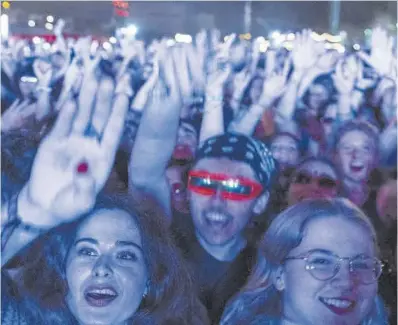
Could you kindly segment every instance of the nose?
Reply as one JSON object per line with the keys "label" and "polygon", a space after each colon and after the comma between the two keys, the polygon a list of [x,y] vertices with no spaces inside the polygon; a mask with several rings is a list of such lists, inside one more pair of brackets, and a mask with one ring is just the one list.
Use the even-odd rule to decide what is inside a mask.
{"label": "nose", "polygon": [[212,195],[211,199],[211,203],[212,207],[217,208],[224,207],[225,205],[225,200],[222,194],[222,187],[220,186],[218,186],[215,193]]}
{"label": "nose", "polygon": [[100,256],[102,257],[99,257],[94,266],[92,272],[93,277],[105,277],[105,278],[109,277],[113,275],[113,272],[109,262],[108,257],[104,256]]}
{"label": "nose", "polygon": [[352,290],[353,287],[355,287],[356,283],[355,277],[353,275],[347,262],[345,261],[346,262],[341,262],[340,267],[336,275],[332,280],[332,284],[333,286],[342,290]]}

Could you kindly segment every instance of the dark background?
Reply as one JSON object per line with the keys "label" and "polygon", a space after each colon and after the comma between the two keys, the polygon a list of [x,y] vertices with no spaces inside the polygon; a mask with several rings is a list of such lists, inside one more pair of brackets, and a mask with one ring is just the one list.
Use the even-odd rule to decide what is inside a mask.
{"label": "dark background", "polygon": [[[66,32],[104,36],[111,36],[115,27],[131,22],[139,27],[139,36],[149,37],[162,35],[173,36],[176,32],[193,34],[201,27],[216,27],[220,29],[223,35],[233,32],[244,33],[244,1],[226,1],[166,2],[139,1],[129,2],[129,18],[118,18],[114,13],[114,8],[111,1],[10,1],[11,7],[7,11],[10,17],[10,31],[16,33],[49,33],[44,28],[46,16],[50,14],[57,18],[61,17],[67,20]],[[254,36],[262,35],[266,36],[270,31],[277,30],[284,32],[300,30],[305,27],[310,27],[318,32],[328,32],[331,9],[331,1],[253,1],[252,6],[252,26],[251,31]],[[340,1],[340,30],[345,30],[351,37],[361,37],[365,28],[371,28],[378,24],[389,29],[392,34],[396,34],[397,12],[397,1]],[[34,19],[37,23],[35,28],[26,27],[28,19]]]}

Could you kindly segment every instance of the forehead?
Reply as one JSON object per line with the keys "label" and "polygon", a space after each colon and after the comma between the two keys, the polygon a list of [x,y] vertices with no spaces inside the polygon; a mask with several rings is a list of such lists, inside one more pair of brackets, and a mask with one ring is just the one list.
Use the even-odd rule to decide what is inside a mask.
{"label": "forehead", "polygon": [[234,176],[240,176],[248,178],[255,179],[255,174],[251,166],[243,162],[235,161],[231,160],[227,158],[206,158],[199,160],[193,169],[196,170],[204,170],[213,173],[220,173],[229,175]]}
{"label": "forehead", "polygon": [[305,163],[296,170],[299,171],[307,171],[314,175],[327,175],[334,178],[335,180],[337,177],[337,175],[333,168],[327,164],[321,161],[310,161]]}
{"label": "forehead", "polygon": [[370,233],[361,225],[347,219],[343,216],[332,216],[311,220],[304,231],[304,235],[300,245],[292,250],[293,253],[303,253],[309,251],[309,250],[320,249],[328,250],[342,257],[352,257],[357,255],[364,254],[371,256],[375,255],[374,245]]}
{"label": "forehead", "polygon": [[135,241],[139,243],[141,242],[141,235],[138,226],[133,218],[126,212],[122,210],[116,209],[108,210],[110,209],[102,209],[95,212],[85,220],[78,230],[76,239],[86,237],[93,238],[99,241],[109,241],[113,242],[118,241]]}
{"label": "forehead", "polygon": [[297,147],[297,144],[295,140],[289,136],[287,135],[279,135],[272,141],[272,145],[287,145]]}
{"label": "forehead", "polygon": [[368,135],[364,132],[360,130],[353,130],[347,132],[342,136],[340,140],[340,144],[358,144],[356,143],[363,144],[368,144],[373,142],[370,136]]}

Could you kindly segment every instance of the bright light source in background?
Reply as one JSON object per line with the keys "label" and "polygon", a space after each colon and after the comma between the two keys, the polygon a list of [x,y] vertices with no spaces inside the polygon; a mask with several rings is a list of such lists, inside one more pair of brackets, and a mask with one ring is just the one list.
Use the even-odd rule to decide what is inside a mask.
{"label": "bright light source in background", "polygon": [[175,34],[175,41],[181,43],[190,43],[192,42],[192,38],[191,36],[187,34],[182,34],[179,33]]}
{"label": "bright light source in background", "polygon": [[137,34],[138,30],[138,29],[135,25],[131,24],[126,27],[125,26],[124,33],[128,35],[135,36]]}
{"label": "bright light source in background", "polygon": [[40,37],[36,36],[32,38],[32,40],[34,44],[39,44],[41,41]]}
{"label": "bright light source in background", "polygon": [[29,20],[28,22],[28,26],[31,27],[35,27],[36,24],[34,20]]}
{"label": "bright light source in background", "polygon": [[354,44],[353,47],[353,49],[358,51],[359,49],[360,51],[360,47],[361,48],[359,44]]}
{"label": "bright light source in background", "polygon": [[45,26],[45,28],[49,30],[53,30],[53,24],[49,23],[46,23]]}
{"label": "bright light source in background", "polygon": [[295,39],[295,34],[294,33],[290,33],[288,34],[286,39],[289,41],[291,41]]}
{"label": "bright light source in background", "polygon": [[169,47],[174,46],[176,42],[172,39],[168,39],[166,42],[166,45]]}
{"label": "bright light source in background", "polygon": [[271,34],[271,38],[275,39],[280,37],[281,35],[279,31],[273,31]]}
{"label": "bright light source in background", "polygon": [[10,7],[10,3],[8,1],[4,1],[3,3],[2,1],[2,7],[5,9],[9,9]]}
{"label": "bright light source in background", "polygon": [[54,21],[54,17],[52,15],[48,15],[46,19],[47,19],[48,22],[53,23]]}
{"label": "bright light source in background", "polygon": [[112,37],[109,38],[109,42],[112,44],[116,44],[117,43],[117,39],[116,38],[112,36]]}
{"label": "bright light source in background", "polygon": [[1,35],[3,39],[7,39],[9,35],[9,20],[8,15],[4,14],[2,14],[0,18],[1,22],[0,21],[1,27]]}
{"label": "bright light source in background", "polygon": [[43,49],[46,50],[50,50],[51,48],[51,47],[50,43],[47,42],[43,44]]}
{"label": "bright light source in background", "polygon": [[104,42],[102,45],[105,50],[111,50],[112,49],[112,45],[108,42]]}

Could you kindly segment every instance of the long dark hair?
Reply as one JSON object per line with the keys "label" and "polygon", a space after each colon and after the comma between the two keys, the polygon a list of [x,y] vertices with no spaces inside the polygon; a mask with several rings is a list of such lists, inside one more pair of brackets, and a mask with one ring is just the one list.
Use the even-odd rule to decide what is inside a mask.
{"label": "long dark hair", "polygon": [[[27,310],[27,314],[36,315],[46,322],[51,319],[51,324],[77,324],[64,301],[68,291],[65,267],[69,251],[74,241],[76,233],[82,222],[95,211],[106,209],[119,209],[127,212],[134,218],[140,230],[145,260],[147,266],[149,283],[148,293],[143,299],[139,308],[132,317],[130,324],[138,325],[145,324],[207,324],[206,312],[193,293],[191,280],[179,254],[173,244],[165,222],[166,218],[154,200],[149,197],[141,198],[140,203],[129,195],[120,194],[116,195],[100,195],[94,208],[90,213],[73,222],[59,226],[37,240],[29,250],[23,253],[32,259],[32,254],[37,256],[34,263],[31,262],[24,266],[23,275],[22,295],[31,303],[26,304],[28,309],[39,308],[39,314],[34,310]],[[38,319],[34,319],[36,323],[42,323]]]}

